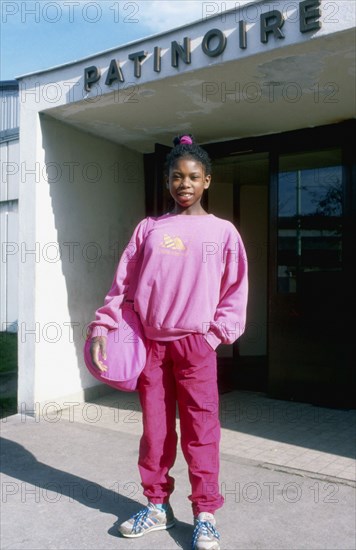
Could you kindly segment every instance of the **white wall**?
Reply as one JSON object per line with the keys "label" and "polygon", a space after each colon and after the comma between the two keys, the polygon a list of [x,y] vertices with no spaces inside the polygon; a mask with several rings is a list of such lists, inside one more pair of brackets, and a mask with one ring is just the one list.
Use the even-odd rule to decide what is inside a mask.
{"label": "white wall", "polygon": [[[35,162],[30,160],[31,148],[28,130],[24,134],[26,143],[22,145],[22,161],[27,163],[27,172],[23,173],[20,198],[20,234],[25,247],[36,252],[23,255],[20,265],[20,284],[25,286],[27,292],[20,292],[19,336],[19,407],[30,409],[36,404],[54,401],[62,406],[65,401],[83,401],[84,389],[97,384],[86,370],[83,360],[85,326],[93,319],[96,308],[101,305],[111,284],[119,254],[128,240],[135,225],[144,215],[144,188],[142,155],[107,141],[90,136],[48,117],[41,116],[41,120],[37,122],[37,145],[34,157]],[[33,113],[26,112],[24,125],[35,122]],[[31,175],[29,168],[35,171]]]}

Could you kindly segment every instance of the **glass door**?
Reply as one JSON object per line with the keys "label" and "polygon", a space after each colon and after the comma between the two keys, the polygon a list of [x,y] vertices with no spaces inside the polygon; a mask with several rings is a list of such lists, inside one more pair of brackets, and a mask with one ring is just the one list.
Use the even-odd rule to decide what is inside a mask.
{"label": "glass door", "polygon": [[271,268],[270,307],[269,370],[271,392],[287,398],[319,402],[337,400],[338,396],[325,395],[325,391],[338,391],[337,386],[342,379],[343,360],[343,304],[344,298],[343,247],[343,230],[344,188],[341,149],[330,149],[303,153],[280,155],[278,173],[275,183],[276,218],[274,222],[275,261]]}
{"label": "glass door", "polygon": [[[321,299],[325,285],[331,285],[330,290],[334,290],[335,282],[342,268],[342,230],[343,196],[341,154],[339,150],[280,157],[278,184],[278,293],[302,293],[308,303],[308,292],[312,292],[314,300],[318,294]],[[322,298],[317,308],[313,308],[313,317],[320,314],[326,302]]]}

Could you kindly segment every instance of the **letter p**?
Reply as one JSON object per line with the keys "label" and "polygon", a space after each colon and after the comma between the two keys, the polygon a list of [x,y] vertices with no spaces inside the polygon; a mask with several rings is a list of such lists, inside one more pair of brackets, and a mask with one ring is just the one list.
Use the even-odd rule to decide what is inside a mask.
{"label": "letter p", "polygon": [[217,82],[203,82],[202,87],[202,100],[204,103],[208,101],[208,96],[216,95],[219,91],[219,87]]}
{"label": "letter p", "polygon": [[7,502],[7,498],[8,496],[12,496],[18,493],[19,492],[19,488],[18,483],[12,482],[5,482],[3,483],[2,484],[2,502],[6,503]]}
{"label": "letter p", "polygon": [[14,15],[19,12],[19,4],[13,1],[11,2],[5,2],[2,4],[2,8],[1,13],[2,11],[1,18],[1,22],[3,23],[7,23],[8,21],[8,16],[10,16]]}
{"label": "letter p", "polygon": [[219,6],[217,2],[203,2],[202,5],[202,15],[203,19],[204,19],[217,13],[219,13]]}
{"label": "letter p", "polygon": [[2,244],[1,259],[2,263],[7,263],[7,259],[9,255],[14,255],[19,252],[19,247],[17,243],[15,242],[4,242]]}
{"label": "letter p", "polygon": [[84,86],[85,90],[89,92],[93,84],[97,82],[100,78],[101,74],[99,69],[95,66],[91,66],[84,69]]}
{"label": "letter p", "polygon": [[3,163],[2,164],[2,172],[1,177],[3,182],[7,181],[8,176],[13,176],[19,172],[19,165],[15,162],[5,162]]}
{"label": "letter p", "polygon": [[214,255],[218,253],[219,249],[219,247],[217,243],[211,242],[203,242],[202,245],[202,255],[203,263],[207,263],[207,257],[210,255]]}

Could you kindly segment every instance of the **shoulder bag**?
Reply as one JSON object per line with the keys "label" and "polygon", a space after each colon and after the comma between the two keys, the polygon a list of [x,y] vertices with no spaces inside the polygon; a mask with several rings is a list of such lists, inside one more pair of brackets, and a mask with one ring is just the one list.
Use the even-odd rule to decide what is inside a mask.
{"label": "shoulder bag", "polygon": [[91,336],[87,337],[84,347],[84,358],[86,366],[90,373],[98,380],[116,389],[129,392],[137,391],[138,379],[146,363],[147,356],[146,341],[142,324],[139,315],[134,309],[134,298],[142,265],[144,246],[151,222],[150,218],[148,218],[144,238],[129,287],[128,291],[118,313],[118,328],[108,331],[106,345],[106,351],[107,359],[102,361],[107,367],[107,371],[103,372],[93,365],[90,352],[91,342]]}

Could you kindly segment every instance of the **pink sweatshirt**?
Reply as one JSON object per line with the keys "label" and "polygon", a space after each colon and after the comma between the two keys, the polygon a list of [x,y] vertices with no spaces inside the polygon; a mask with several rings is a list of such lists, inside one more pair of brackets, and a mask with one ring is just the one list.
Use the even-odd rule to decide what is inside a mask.
{"label": "pink sweatshirt", "polygon": [[134,300],[134,308],[139,313],[147,339],[164,341],[178,339],[192,333],[201,333],[214,350],[220,343],[231,344],[243,333],[245,327],[248,286],[246,253],[240,236],[233,224],[212,214],[206,215],[184,215],[166,214],[160,217],[150,219],[148,232],[145,236],[148,218],[144,218],[137,226],[119,261],[111,288],[104,301],[104,305],[96,311],[95,321],[90,324],[91,336],[105,336],[108,330],[118,327],[117,312],[123,301],[135,269],[137,256],[144,245],[142,265]]}

